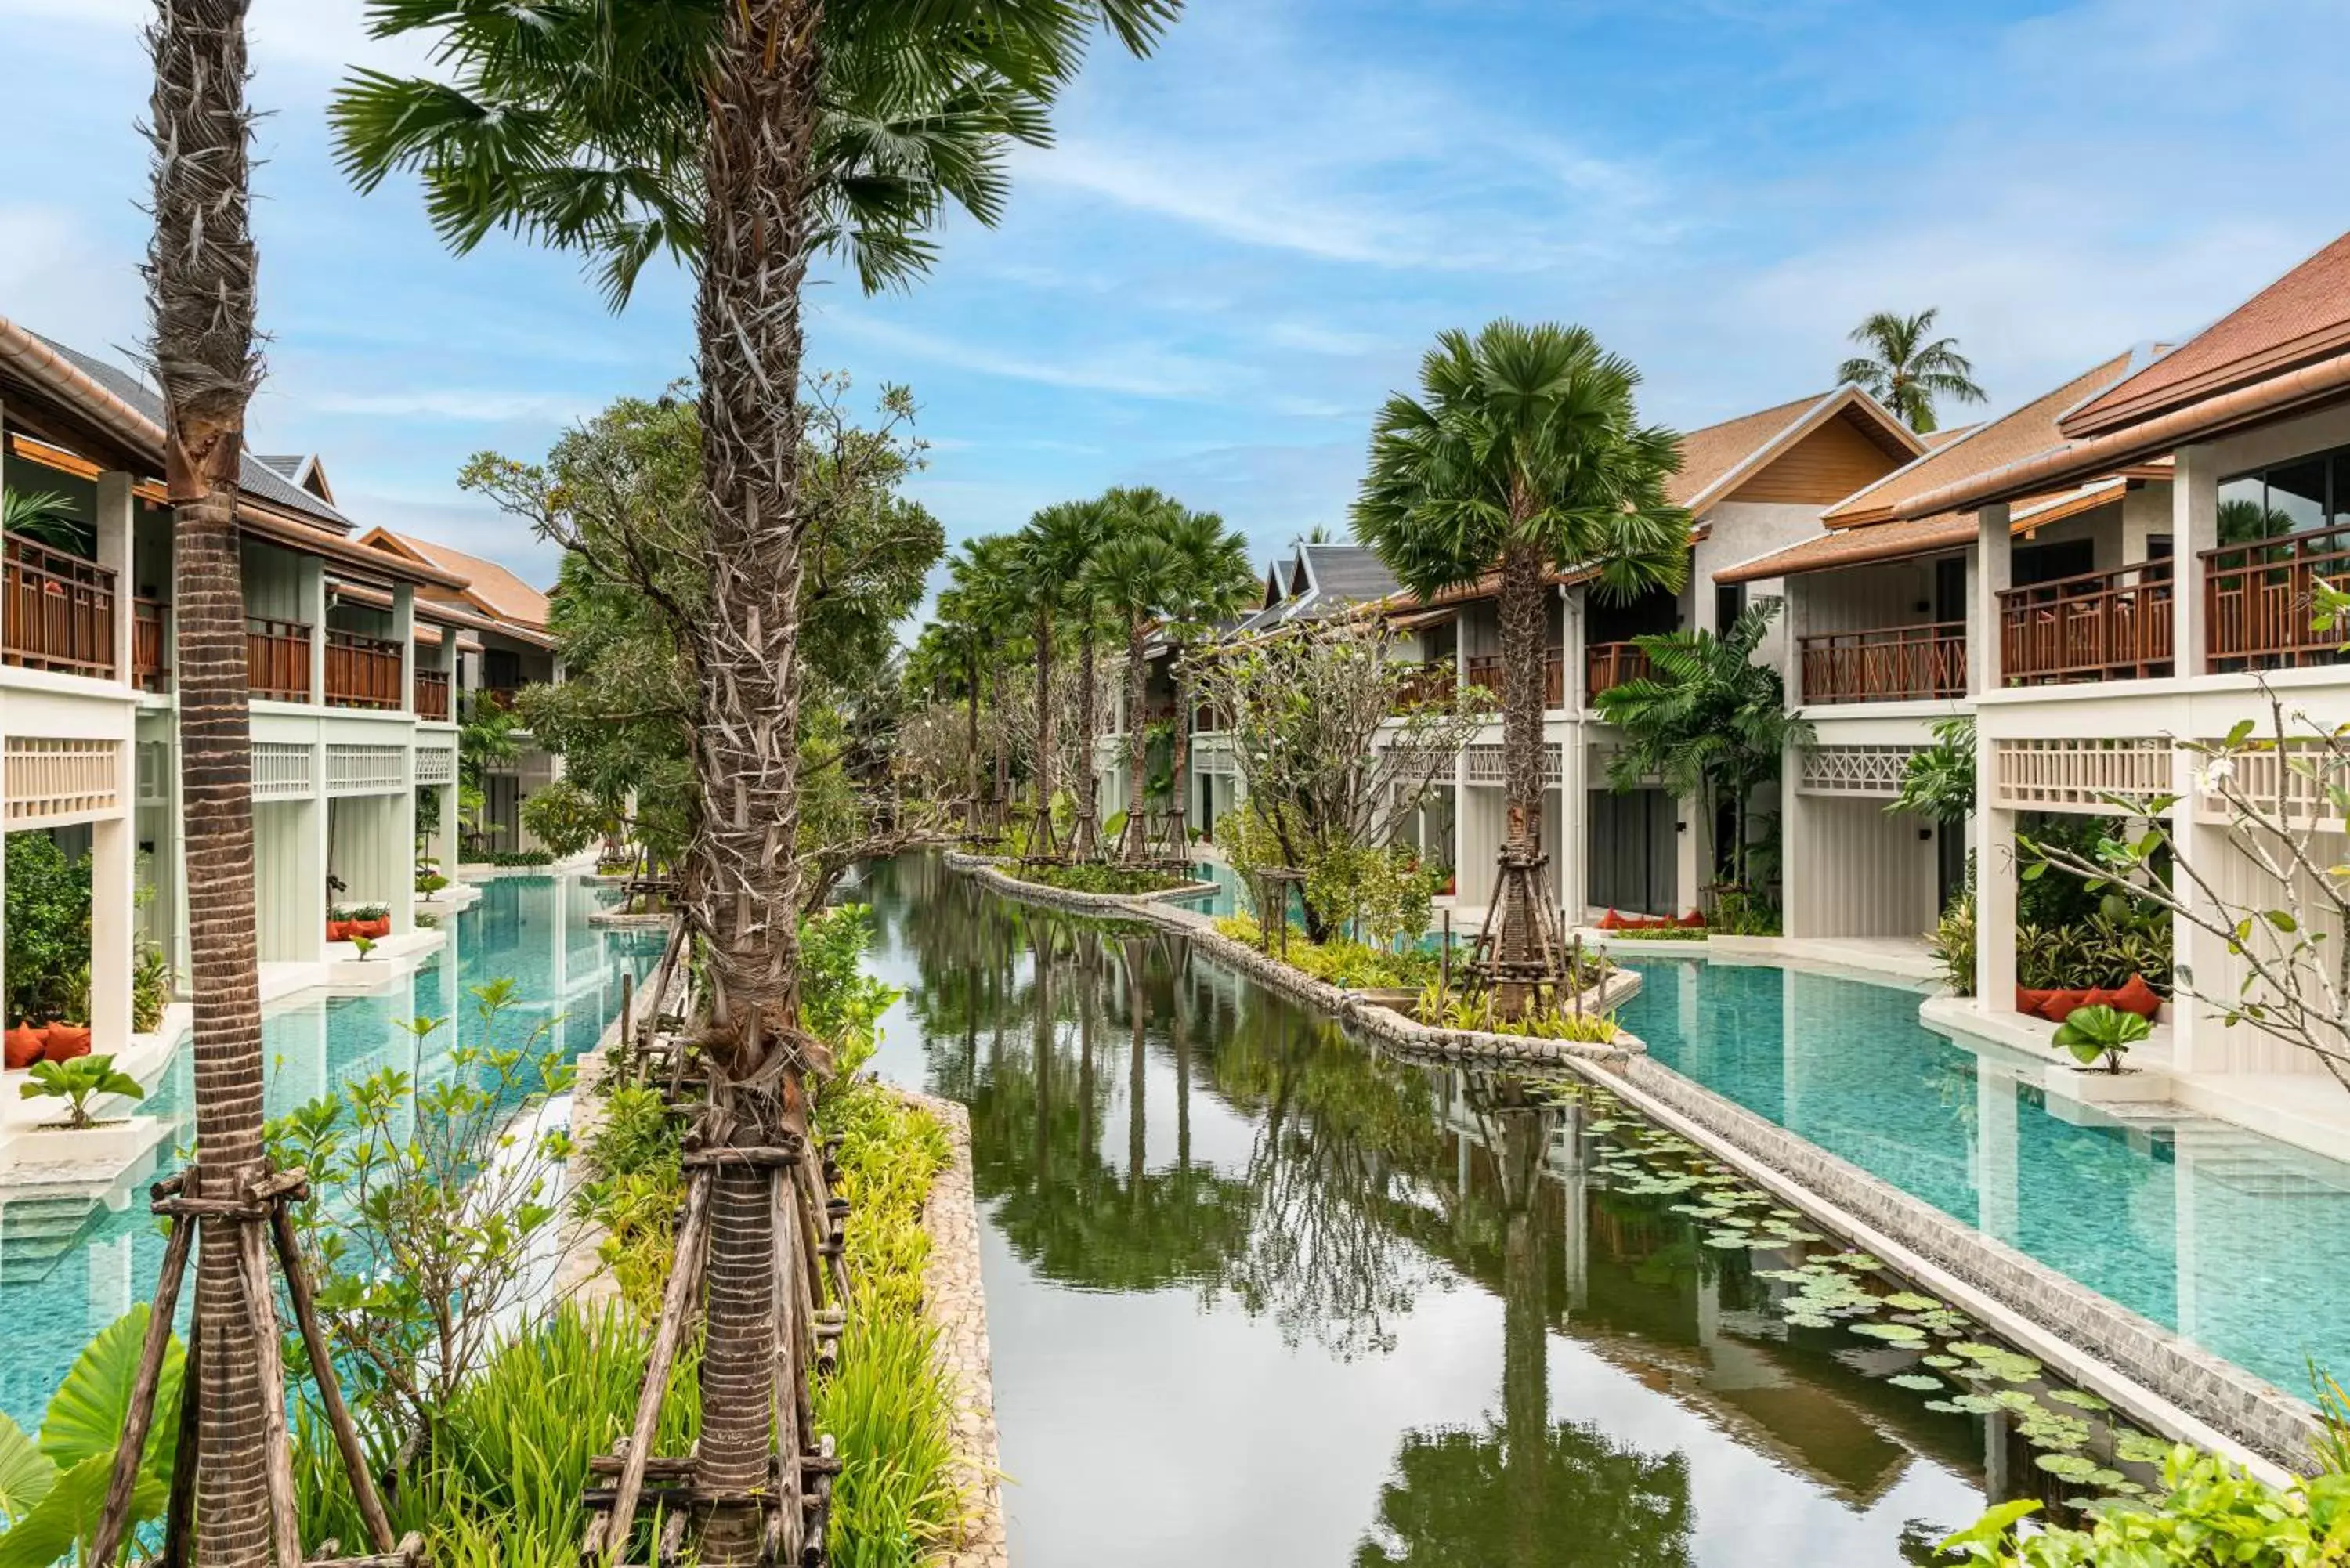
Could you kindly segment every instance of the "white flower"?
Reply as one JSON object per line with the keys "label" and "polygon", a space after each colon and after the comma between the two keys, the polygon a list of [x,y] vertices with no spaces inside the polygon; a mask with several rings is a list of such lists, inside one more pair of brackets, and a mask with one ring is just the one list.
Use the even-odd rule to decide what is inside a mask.
{"label": "white flower", "polygon": [[2235,765],[2232,758],[2222,756],[2211,760],[2199,774],[2199,785],[2205,794],[2219,794],[2234,774]]}

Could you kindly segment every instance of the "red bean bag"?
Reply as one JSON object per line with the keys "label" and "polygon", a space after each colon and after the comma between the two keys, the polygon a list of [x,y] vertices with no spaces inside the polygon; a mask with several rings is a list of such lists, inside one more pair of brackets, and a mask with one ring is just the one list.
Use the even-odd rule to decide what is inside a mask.
{"label": "red bean bag", "polygon": [[60,1063],[88,1054],[91,1049],[91,1029],[87,1025],[51,1022],[45,1030],[44,1058],[51,1063]]}
{"label": "red bean bag", "polygon": [[5,1039],[5,1066],[11,1071],[24,1070],[41,1059],[46,1047],[46,1034],[42,1028],[21,1023],[17,1027],[6,1030],[1,1039]]}

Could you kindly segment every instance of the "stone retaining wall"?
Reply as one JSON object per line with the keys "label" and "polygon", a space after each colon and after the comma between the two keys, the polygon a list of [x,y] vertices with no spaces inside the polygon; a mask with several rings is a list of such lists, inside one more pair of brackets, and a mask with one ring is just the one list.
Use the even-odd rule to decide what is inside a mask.
{"label": "stone retaining wall", "polygon": [[[1306,974],[1277,958],[1223,935],[1203,913],[1170,908],[1163,900],[1180,894],[1158,894],[1145,898],[1076,893],[1032,883],[1006,874],[987,858],[950,851],[947,865],[1009,897],[1090,915],[1113,915],[1149,923],[1187,936],[1222,965],[1305,1002],[1388,1044],[1418,1054],[1475,1064],[1555,1065],[1570,1059],[1607,1064],[1618,1063],[1646,1048],[1636,1038],[1620,1030],[1613,1045],[1431,1027],[1343,988]],[[1611,992],[1602,1012],[1627,997],[1629,992]]]}

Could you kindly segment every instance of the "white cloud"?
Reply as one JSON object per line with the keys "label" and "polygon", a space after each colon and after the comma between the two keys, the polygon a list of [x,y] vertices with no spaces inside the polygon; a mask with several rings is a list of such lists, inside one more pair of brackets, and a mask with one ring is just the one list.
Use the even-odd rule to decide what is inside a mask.
{"label": "white cloud", "polygon": [[863,314],[837,313],[827,317],[825,326],[875,348],[990,376],[1053,386],[1170,400],[1208,400],[1224,395],[1243,374],[1238,368],[1157,344],[1139,343],[1082,349],[1047,356],[1000,348],[932,334]]}
{"label": "white cloud", "polygon": [[572,395],[451,387],[378,392],[352,392],[329,389],[307,395],[302,400],[305,409],[326,414],[463,422],[504,422],[523,421],[568,422],[593,411],[595,401]]}

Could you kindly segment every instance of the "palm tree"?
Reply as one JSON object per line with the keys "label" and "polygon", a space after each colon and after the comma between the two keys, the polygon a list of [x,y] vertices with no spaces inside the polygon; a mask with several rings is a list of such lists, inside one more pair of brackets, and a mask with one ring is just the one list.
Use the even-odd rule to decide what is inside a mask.
{"label": "palm tree", "polygon": [[[1050,856],[1055,850],[1053,818],[1055,727],[1052,686],[1055,631],[1080,602],[1079,584],[1087,561],[1104,540],[1107,513],[1098,500],[1057,503],[1037,511],[1017,537],[1013,576],[1015,590],[1032,618],[1037,711],[1035,768],[1035,815],[1029,847],[1031,855]],[[1080,722],[1090,742],[1092,607],[1085,605],[1081,676],[1088,690],[1080,698]],[[1083,857],[1078,837],[1073,834],[1072,854]],[[1077,831],[1084,829],[1081,785]],[[1090,775],[1089,756],[1081,768]]]}
{"label": "palm tree", "polygon": [[1121,857],[1130,864],[1142,860],[1149,838],[1144,826],[1148,736],[1143,716],[1148,676],[1147,637],[1154,619],[1166,614],[1182,586],[1184,562],[1169,537],[1170,516],[1182,514],[1180,504],[1152,490],[1120,492],[1117,531],[1088,563],[1086,592],[1090,598],[1116,613],[1124,623],[1127,640],[1127,729],[1128,776],[1126,827],[1121,838]]}
{"label": "palm tree", "polygon": [[[364,186],[396,168],[418,171],[438,230],[461,251],[498,227],[592,256],[618,304],[647,260],[668,250],[694,263],[710,595],[691,627],[702,710],[696,759],[702,812],[683,870],[684,904],[709,957],[714,1097],[733,1100],[731,1136],[739,1147],[773,1146],[779,1131],[805,1132],[806,1051],[797,1023],[799,605],[806,516],[798,503],[802,426],[800,291],[810,259],[826,249],[847,251],[868,289],[912,279],[931,259],[926,235],[951,202],[989,223],[1000,214],[1006,142],[1047,135],[1046,105],[1079,67],[1087,37],[1102,22],[1139,55],[1177,14],[1180,0],[978,0],[824,6],[819,0],[687,0],[680,5],[484,6],[463,0],[375,0],[376,33],[435,32],[442,79],[357,77],[335,106],[345,168]],[[713,1176],[709,1276],[741,1287],[710,1290],[701,1378],[704,1416],[694,1475],[704,1492],[748,1499],[768,1487],[774,1419],[775,1236],[764,1171],[726,1164]],[[760,1550],[760,1510],[731,1502],[712,1509],[699,1544],[704,1562],[749,1562]]]}
{"label": "palm tree", "polygon": [[1181,565],[1180,583],[1168,608],[1167,634],[1174,648],[1175,719],[1171,772],[1173,841],[1180,847],[1189,845],[1185,823],[1189,794],[1189,739],[1192,719],[1191,659],[1215,624],[1237,615],[1259,587],[1244,537],[1212,513],[1187,512],[1170,522],[1168,541]]}
{"label": "palm tree", "polygon": [[1600,716],[1621,731],[1622,742],[1609,763],[1609,784],[1618,791],[1635,789],[1655,777],[1677,796],[1698,798],[1710,823],[1717,805],[1728,805],[1731,816],[1726,870],[1731,886],[1742,894],[1752,894],[1752,848],[1748,820],[1752,794],[1777,775],[1786,749],[1809,742],[1812,726],[1786,710],[1780,670],[1754,657],[1780,605],[1774,598],[1752,605],[1721,638],[1701,630],[1636,638],[1652,672],[1598,694]]}
{"label": "palm tree", "polygon": [[1847,358],[1837,370],[1838,380],[1856,384],[1876,397],[1920,435],[1937,429],[1935,401],[1945,398],[1966,403],[1984,403],[1987,395],[1973,380],[1971,361],[1960,353],[1953,337],[1928,340],[1939,312],[1936,307],[1906,317],[1891,311],[1872,314],[1850,334],[1850,341],[1871,349],[1871,354]]}
{"label": "palm tree", "polygon": [[1012,535],[989,535],[967,543],[964,556],[952,567],[955,581],[974,620],[985,628],[990,639],[988,704],[998,719],[993,727],[993,774],[987,822],[999,834],[1005,827],[1011,793],[1010,759],[1002,717],[1004,711],[1004,683],[1007,670],[1021,656],[1024,615],[1019,591],[1016,541]]}
{"label": "palm tree", "polygon": [[[1501,851],[1503,900],[1494,931],[1499,957],[1514,967],[1544,961],[1548,905],[1536,906],[1532,888],[1544,786],[1542,758],[1549,573],[1574,568],[1596,573],[1592,592],[1615,600],[1683,583],[1688,566],[1690,515],[1666,499],[1665,483],[1679,464],[1679,438],[1665,427],[1639,424],[1634,396],[1639,374],[1628,361],[1606,352],[1586,329],[1497,320],[1474,337],[1450,330],[1421,363],[1421,400],[1397,394],[1382,409],[1375,427],[1368,472],[1353,511],[1354,528],[1411,592],[1429,597],[1499,570],[1499,612],[1503,639],[1503,714],[1508,827]],[[1506,1012],[1522,1011],[1529,994],[1521,984],[1503,984],[1498,1001]]]}
{"label": "palm tree", "polygon": [[[933,648],[940,658],[951,665],[961,680],[966,713],[965,801],[970,819],[975,826],[981,796],[980,664],[989,648],[989,630],[978,615],[979,606],[960,586],[951,586],[939,595],[934,619],[925,634],[922,646]],[[951,570],[964,566],[961,558]]]}
{"label": "palm tree", "polygon": [[[196,1154],[185,1190],[206,1199],[234,1199],[264,1168],[264,1058],[259,996],[245,628],[236,508],[247,405],[263,370],[254,335],[257,257],[249,229],[251,113],[246,101],[245,0],[186,0],[162,8],[146,33],[155,72],[150,113],[153,226],[146,270],[153,365],[165,403],[165,483],[173,514],[178,726],[183,797],[196,1096]],[[211,1568],[266,1563],[272,1558],[265,1408],[284,1394],[265,1385],[240,1274],[244,1223],[202,1220],[197,1269],[197,1427],[203,1462],[197,1467],[193,1521],[198,1561]]]}

